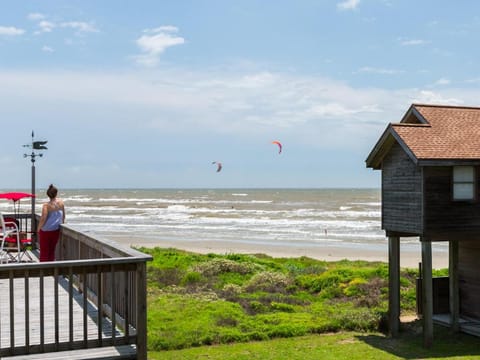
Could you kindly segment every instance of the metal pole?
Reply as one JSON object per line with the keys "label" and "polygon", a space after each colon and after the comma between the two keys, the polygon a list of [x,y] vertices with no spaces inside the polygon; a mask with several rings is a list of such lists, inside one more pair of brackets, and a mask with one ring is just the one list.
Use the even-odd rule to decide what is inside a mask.
{"label": "metal pole", "polygon": [[32,151],[32,155],[31,162],[32,160],[31,175],[31,186],[32,184],[31,192],[33,196],[31,199],[32,200],[31,215],[31,230],[33,245],[34,248],[37,248],[37,242],[36,227],[35,206],[35,187],[36,189],[35,182],[35,159]]}

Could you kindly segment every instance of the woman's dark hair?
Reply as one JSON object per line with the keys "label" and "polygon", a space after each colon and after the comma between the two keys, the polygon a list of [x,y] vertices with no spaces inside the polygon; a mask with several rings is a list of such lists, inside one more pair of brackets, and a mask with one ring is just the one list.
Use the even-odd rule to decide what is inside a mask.
{"label": "woman's dark hair", "polygon": [[50,185],[46,193],[47,193],[48,197],[51,199],[55,198],[57,196],[58,190],[53,184],[50,184]]}

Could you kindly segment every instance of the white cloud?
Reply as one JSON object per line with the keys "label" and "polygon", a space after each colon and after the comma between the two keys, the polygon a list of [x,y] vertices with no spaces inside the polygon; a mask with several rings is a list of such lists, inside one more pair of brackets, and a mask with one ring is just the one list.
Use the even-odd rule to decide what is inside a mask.
{"label": "white cloud", "polygon": [[480,83],[480,78],[473,78],[465,80],[466,83]]}
{"label": "white cloud", "polygon": [[[219,144],[270,144],[265,139],[277,138],[296,144],[297,149],[318,150],[320,154],[330,151],[354,155],[367,154],[389,122],[398,122],[412,103],[475,105],[480,97],[479,87],[423,89],[355,87],[335,79],[264,70],[240,69],[197,71],[163,67],[157,70],[128,72],[37,71],[0,70],[0,113],[10,116],[14,114],[17,133],[4,148],[18,158],[18,145],[28,141],[31,130],[35,129],[37,136],[49,139],[48,161],[42,162],[42,166],[47,167],[49,162],[62,161],[69,166],[92,166],[92,174],[97,170],[107,179],[105,165],[113,159],[121,159],[132,168],[136,175],[133,179],[150,178],[146,172],[136,171],[136,163],[147,163],[150,170],[160,157],[171,162],[172,146],[179,150],[174,159],[191,157],[211,159],[208,148]],[[80,181],[90,183],[90,174],[72,178],[68,179],[73,186]],[[243,151],[233,145],[233,153]],[[18,171],[23,171],[27,163],[22,163]],[[55,137],[49,128],[63,136]],[[101,176],[94,178],[102,184]],[[126,178],[124,172],[118,179]]]}
{"label": "white cloud", "polygon": [[49,21],[43,20],[39,22],[38,26],[40,27],[42,33],[43,32],[51,32],[56,26],[56,24]]}
{"label": "white cloud", "polygon": [[27,15],[27,17],[28,19],[34,21],[43,20],[45,17],[46,16],[40,13],[31,13]]}
{"label": "white cloud", "polygon": [[166,32],[178,32],[178,28],[174,26],[169,25],[165,25],[157,28],[151,29],[146,29],[142,31],[145,33],[149,33]]}
{"label": "white cloud", "polygon": [[168,48],[172,46],[184,44],[185,38],[174,35],[179,30],[173,26],[162,26],[157,28],[144,30],[144,33],[153,35],[143,35],[135,41],[143,54],[135,57],[137,63],[145,66],[152,67],[158,64],[160,55]]}
{"label": "white cloud", "polygon": [[424,90],[421,90],[417,95],[412,101],[414,103],[436,104],[449,105],[463,105],[465,102],[457,97],[447,97],[442,93]]}
{"label": "white cloud", "polygon": [[[300,76],[264,71],[236,72],[195,72],[176,69],[164,69],[149,72],[121,73],[110,73],[56,72],[44,73],[5,71],[0,73],[0,107],[6,113],[22,107],[19,117],[36,118],[45,114],[44,121],[48,121],[48,126],[62,126],[65,118],[80,122],[85,126],[122,128],[125,133],[145,128],[147,133],[178,134],[193,136],[200,134],[227,134],[234,137],[265,137],[272,133],[288,135],[312,146],[347,147],[356,148],[373,140],[389,121],[398,121],[411,103],[460,104],[475,104],[480,94],[478,88],[457,89],[441,88],[435,91],[407,88],[394,90],[378,88],[355,88],[342,82],[328,78]],[[29,109],[35,109],[35,114],[28,114]]]}
{"label": "white cloud", "polygon": [[0,26],[0,36],[4,35],[5,36],[16,36],[21,35],[25,33],[25,30],[19,28],[13,27],[9,26],[11,27]]}
{"label": "white cloud", "polygon": [[434,85],[448,85],[452,82],[448,79],[444,78],[441,78],[435,82]]}
{"label": "white cloud", "polygon": [[47,16],[39,13],[33,13],[28,15],[29,20],[38,21],[37,26],[38,24],[39,29],[34,33],[37,35],[44,33],[49,33],[56,29],[62,28],[65,29],[73,29],[77,35],[80,35],[84,33],[100,32],[92,23],[81,21],[70,21],[56,22],[47,20]]}
{"label": "white cloud", "polygon": [[366,66],[359,69],[358,72],[369,73],[381,74],[386,75],[391,75],[401,73],[404,71],[399,70],[383,68],[379,68]]}
{"label": "white cloud", "polygon": [[337,9],[342,10],[353,10],[357,8],[360,2],[360,0],[346,0],[342,2],[337,4]]}
{"label": "white cloud", "polygon": [[308,110],[313,115],[321,117],[346,117],[358,114],[367,113],[377,113],[381,111],[376,104],[368,105],[370,106],[348,107],[344,104],[336,102],[318,105],[314,105]]}
{"label": "white cloud", "polygon": [[45,46],[42,47],[42,51],[45,52],[50,53],[54,52],[54,49],[50,47],[45,45]]}
{"label": "white cloud", "polygon": [[427,44],[427,41],[420,39],[399,39],[402,46],[416,46],[423,45]]}
{"label": "white cloud", "polygon": [[60,24],[60,27],[73,29],[77,31],[77,33],[96,32],[98,32],[98,30],[93,24],[85,22],[75,21],[71,21],[69,22],[64,22]]}
{"label": "white cloud", "polygon": [[[272,125],[293,130],[299,124],[315,123],[324,119],[335,119],[354,124],[360,121],[385,120],[380,114],[391,108],[392,103],[400,102],[397,96],[380,89],[355,89],[340,82],[324,78],[295,77],[288,74],[265,72],[255,72],[239,74],[197,73],[169,70],[147,75],[138,74],[70,73],[0,73],[0,81],[8,91],[9,97],[28,98],[32,101],[40,103],[46,99],[54,99],[70,108],[77,108],[79,113],[95,109],[100,104],[107,108],[117,108],[118,104],[135,110],[135,119],[131,125],[183,131],[187,128],[201,128],[211,133],[226,132],[248,133],[253,131],[269,132]],[[82,117],[96,121],[96,116],[93,112]],[[0,89],[4,101],[7,92]],[[316,129],[324,133],[327,129]]]}

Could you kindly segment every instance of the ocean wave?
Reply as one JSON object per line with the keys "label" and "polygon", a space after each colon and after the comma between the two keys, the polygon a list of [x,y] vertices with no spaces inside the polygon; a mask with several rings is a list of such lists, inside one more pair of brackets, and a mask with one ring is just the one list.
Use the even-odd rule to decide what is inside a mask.
{"label": "ocean wave", "polygon": [[[235,241],[278,241],[286,244],[343,242],[355,244],[384,244],[385,234],[381,228],[380,193],[376,191],[362,191],[272,190],[235,191],[229,190],[173,190],[112,190],[78,191],[66,192],[63,197],[66,205],[68,223],[83,230],[107,235],[116,234],[123,236],[134,234],[135,238],[142,237],[188,241],[198,241],[212,239]],[[10,203],[5,202],[0,209],[13,209]]]}

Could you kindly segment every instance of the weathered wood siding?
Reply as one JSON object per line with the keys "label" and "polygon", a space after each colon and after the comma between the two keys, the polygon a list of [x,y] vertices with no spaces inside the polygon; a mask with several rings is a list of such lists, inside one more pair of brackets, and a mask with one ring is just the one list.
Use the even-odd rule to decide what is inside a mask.
{"label": "weathered wood siding", "polygon": [[480,241],[459,241],[459,263],[458,267],[460,306],[460,315],[467,316],[480,319],[480,273],[479,269],[480,249]]}
{"label": "weathered wood siding", "polygon": [[398,143],[395,143],[389,153],[385,158],[382,165],[382,228],[388,231],[418,234],[422,233],[422,173],[420,168],[416,166],[413,162],[403,150]]}
{"label": "weathered wood siding", "polygon": [[[456,239],[463,241],[467,239],[474,239],[477,235],[480,241],[480,203],[478,200],[472,201],[452,201],[452,166],[443,166],[441,167],[425,167],[423,175],[424,177],[424,224],[425,238],[432,241],[446,241]],[[477,180],[477,199],[479,199],[478,188],[479,181],[478,176],[480,172],[478,168],[476,172]]]}

